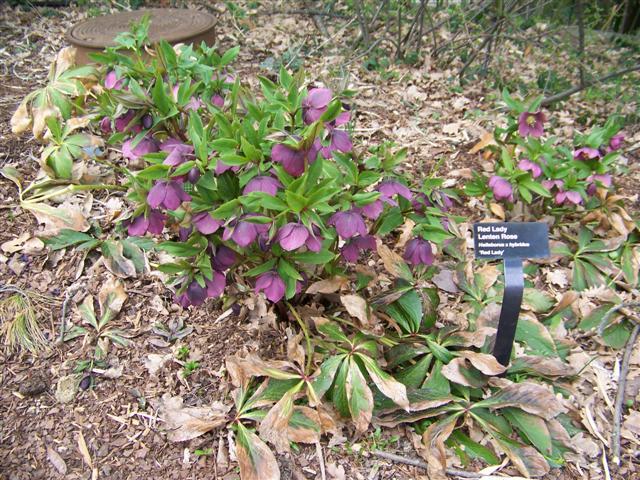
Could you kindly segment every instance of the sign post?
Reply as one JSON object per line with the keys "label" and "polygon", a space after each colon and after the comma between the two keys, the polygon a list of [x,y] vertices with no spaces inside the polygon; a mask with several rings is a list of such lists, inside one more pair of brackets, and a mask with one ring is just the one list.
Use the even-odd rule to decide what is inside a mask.
{"label": "sign post", "polygon": [[498,362],[505,366],[509,363],[517,326],[524,290],[523,259],[530,258],[541,258],[549,256],[548,228],[545,223],[506,222],[502,223],[477,223],[473,224],[475,259],[493,259],[502,258],[504,262],[504,276],[505,282],[503,299],[493,353]]}

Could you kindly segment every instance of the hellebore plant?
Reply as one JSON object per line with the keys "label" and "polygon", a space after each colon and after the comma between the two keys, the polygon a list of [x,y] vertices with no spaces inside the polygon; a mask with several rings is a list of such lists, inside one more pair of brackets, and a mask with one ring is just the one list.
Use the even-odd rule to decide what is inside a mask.
{"label": "hellebore plant", "polygon": [[603,127],[596,127],[589,134],[576,136],[574,148],[558,145],[553,137],[544,140],[544,125],[547,119],[544,113],[539,111],[541,98],[535,99],[527,104],[514,99],[505,91],[502,98],[513,113],[506,128],[497,128],[495,134],[496,144],[488,147],[495,152],[497,159],[494,174],[488,178],[478,173],[474,173],[474,179],[465,185],[466,194],[483,197],[488,201],[504,203],[508,212],[512,205],[521,201],[542,213],[563,214],[569,209],[574,209],[579,206],[589,209],[599,208],[599,201],[596,194],[598,188],[609,189],[612,185],[611,172],[615,171],[619,151],[623,144],[624,136],[617,132],[619,127],[615,118],[609,119]]}
{"label": "hellebore plant", "polygon": [[273,302],[291,300],[302,292],[307,281],[343,272],[364,255],[375,253],[378,244],[410,218],[415,225],[415,238],[407,244],[407,260],[412,265],[431,265],[435,252],[431,244],[452,236],[444,226],[443,196],[429,185],[414,185],[395,170],[406,154],[385,144],[356,156],[349,128],[353,116],[347,104],[328,87],[308,87],[301,72],[293,76],[282,68],[277,83],[260,77],[260,96],[244,86],[229,66],[239,51],[236,47],[220,55],[206,45],[174,47],[160,41],[151,59],[140,56],[146,27],[142,24],[139,31],[118,37],[118,45],[96,55],[102,77],[96,98],[87,97],[84,107],[91,115],[94,130],[108,136],[107,146],[120,151],[128,167],[118,167],[125,172],[133,213],[123,224],[129,236],[156,236],[158,247],[176,260],[158,265],[176,294],[175,301],[184,307],[201,305],[209,298],[221,296],[228,287],[241,283]]}

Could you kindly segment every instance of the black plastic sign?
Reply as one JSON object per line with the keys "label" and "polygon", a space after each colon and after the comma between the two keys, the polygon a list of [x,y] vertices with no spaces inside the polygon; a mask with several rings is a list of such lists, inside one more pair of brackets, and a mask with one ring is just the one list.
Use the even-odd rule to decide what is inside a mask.
{"label": "black plastic sign", "polygon": [[474,241],[475,257],[479,259],[512,258],[543,258],[549,256],[548,226],[544,223],[526,222],[506,222],[502,223],[474,223]]}
{"label": "black plastic sign", "polygon": [[549,256],[548,226],[544,223],[505,222],[503,223],[477,223],[473,225],[474,237],[475,257],[479,259],[489,259],[502,258],[504,262],[504,294],[493,353],[494,357],[505,367],[509,364],[524,291],[523,258],[540,258]]}

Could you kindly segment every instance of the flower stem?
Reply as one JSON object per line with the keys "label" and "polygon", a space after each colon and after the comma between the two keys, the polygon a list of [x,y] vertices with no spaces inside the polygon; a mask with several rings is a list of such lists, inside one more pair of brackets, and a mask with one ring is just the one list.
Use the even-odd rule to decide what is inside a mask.
{"label": "flower stem", "polygon": [[305,375],[310,373],[313,357],[313,353],[310,335],[306,325],[297,312],[293,306],[289,302],[285,302],[290,311],[298,323],[305,337],[307,348],[307,359],[305,369]]}

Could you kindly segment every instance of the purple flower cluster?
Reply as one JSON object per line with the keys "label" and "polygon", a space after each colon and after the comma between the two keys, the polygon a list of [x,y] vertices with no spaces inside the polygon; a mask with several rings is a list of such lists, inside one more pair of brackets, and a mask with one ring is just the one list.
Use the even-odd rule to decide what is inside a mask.
{"label": "purple flower cluster", "polygon": [[509,181],[499,176],[495,175],[490,178],[488,185],[492,190],[495,200],[500,201],[504,201],[514,202],[513,191],[512,186]]}

